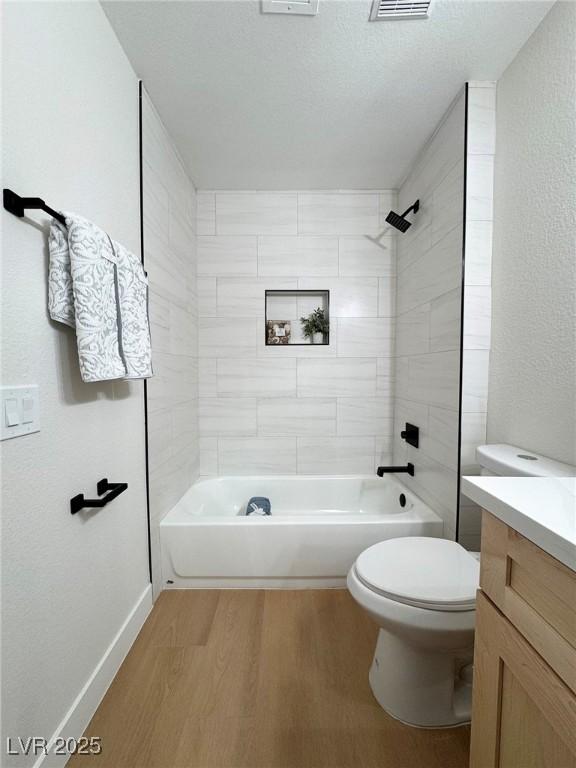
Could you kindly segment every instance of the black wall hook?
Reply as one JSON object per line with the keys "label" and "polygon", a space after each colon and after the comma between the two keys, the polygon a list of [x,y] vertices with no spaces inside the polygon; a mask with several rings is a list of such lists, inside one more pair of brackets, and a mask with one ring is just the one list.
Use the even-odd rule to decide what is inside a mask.
{"label": "black wall hook", "polygon": [[[97,483],[97,494],[103,498],[95,499],[86,499],[83,494],[79,494],[70,500],[70,506],[71,514],[75,514],[84,508],[99,508],[103,507],[122,493],[128,488],[128,483],[109,483],[106,477]],[[107,496],[103,496],[106,492]]]}
{"label": "black wall hook", "polygon": [[65,226],[66,224],[65,217],[46,204],[41,198],[33,197],[22,197],[6,187],[3,191],[3,207],[9,212],[18,217],[23,217],[26,209],[39,209],[44,211],[56,219]]}

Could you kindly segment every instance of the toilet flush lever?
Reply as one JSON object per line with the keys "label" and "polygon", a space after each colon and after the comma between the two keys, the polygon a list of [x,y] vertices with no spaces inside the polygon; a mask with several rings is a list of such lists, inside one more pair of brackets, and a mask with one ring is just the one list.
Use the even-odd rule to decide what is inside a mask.
{"label": "toilet flush lever", "polygon": [[416,448],[420,447],[419,446],[419,427],[406,422],[405,430],[401,431],[400,436],[409,444]]}

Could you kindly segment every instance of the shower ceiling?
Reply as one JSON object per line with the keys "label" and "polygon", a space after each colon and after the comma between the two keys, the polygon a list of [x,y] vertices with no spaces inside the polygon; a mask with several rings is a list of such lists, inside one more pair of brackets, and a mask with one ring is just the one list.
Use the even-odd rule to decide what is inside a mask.
{"label": "shower ceiling", "polygon": [[461,0],[436,0],[430,19],[382,24],[369,23],[371,0],[321,0],[318,16],[261,15],[259,0],[114,0],[102,4],[136,72],[143,80],[197,187],[206,189],[393,188],[403,179],[416,155],[466,80],[496,80],[554,3],[549,1],[513,2]]}

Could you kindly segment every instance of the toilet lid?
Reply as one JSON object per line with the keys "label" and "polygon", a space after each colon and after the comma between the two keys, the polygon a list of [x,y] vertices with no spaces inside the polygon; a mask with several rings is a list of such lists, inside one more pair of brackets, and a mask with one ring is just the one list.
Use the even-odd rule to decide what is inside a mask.
{"label": "toilet lid", "polygon": [[456,542],[428,537],[408,537],[383,541],[365,550],[357,559],[355,569],[360,580],[369,588],[395,601],[433,610],[462,611],[474,609],[476,591],[479,585],[479,562]]}

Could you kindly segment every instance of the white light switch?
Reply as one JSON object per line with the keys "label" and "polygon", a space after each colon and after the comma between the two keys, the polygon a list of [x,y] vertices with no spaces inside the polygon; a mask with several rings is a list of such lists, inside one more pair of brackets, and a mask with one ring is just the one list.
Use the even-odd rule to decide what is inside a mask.
{"label": "white light switch", "polygon": [[18,400],[15,398],[7,398],[4,402],[5,417],[5,421],[4,423],[6,427],[12,427],[18,425],[20,421],[18,405]]}
{"label": "white light switch", "polygon": [[40,431],[39,416],[39,393],[37,384],[29,386],[7,387],[0,387],[0,394],[2,405],[0,412],[0,441]]}

